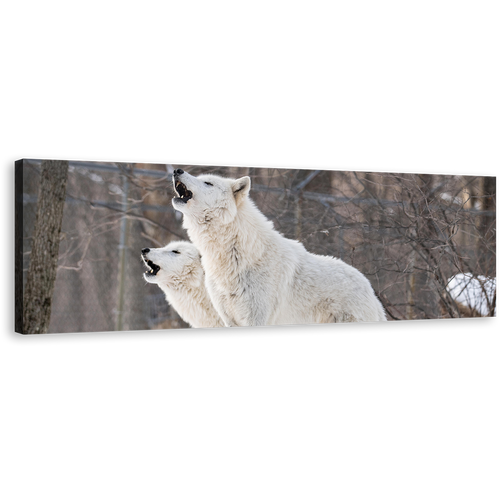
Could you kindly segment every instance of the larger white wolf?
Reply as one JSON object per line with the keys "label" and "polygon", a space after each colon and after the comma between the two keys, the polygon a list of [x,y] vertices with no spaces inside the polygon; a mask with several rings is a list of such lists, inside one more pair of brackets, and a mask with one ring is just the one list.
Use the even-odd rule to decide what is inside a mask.
{"label": "larger white wolf", "polygon": [[192,176],[180,169],[176,169],[172,178],[177,196],[173,200],[173,207],[183,213],[183,223],[191,240],[201,253],[207,288],[214,305],[227,326],[262,326],[260,325],[386,321],[385,313],[369,282],[358,270],[335,258],[311,254],[297,241],[285,238],[274,229],[272,222],[265,217],[248,197],[251,183],[250,178],[228,179],[213,175]]}

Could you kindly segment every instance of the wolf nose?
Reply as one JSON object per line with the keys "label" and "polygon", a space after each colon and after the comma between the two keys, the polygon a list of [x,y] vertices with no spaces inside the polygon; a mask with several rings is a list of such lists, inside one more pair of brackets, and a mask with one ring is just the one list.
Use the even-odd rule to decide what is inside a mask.
{"label": "wolf nose", "polygon": [[141,251],[144,256],[146,254],[151,251],[150,250],[149,248],[143,248]]}
{"label": "wolf nose", "polygon": [[183,174],[185,172],[181,169],[176,169],[175,171],[174,169],[174,174],[179,175]]}

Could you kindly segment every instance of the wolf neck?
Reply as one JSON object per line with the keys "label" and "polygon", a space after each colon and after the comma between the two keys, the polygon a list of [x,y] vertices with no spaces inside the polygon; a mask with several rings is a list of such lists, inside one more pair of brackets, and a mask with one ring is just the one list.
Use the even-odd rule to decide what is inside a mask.
{"label": "wolf neck", "polygon": [[168,286],[164,283],[160,284],[160,287],[166,295],[169,301],[176,302],[180,300],[190,299],[202,306],[207,306],[210,302],[210,300],[203,281],[202,280],[201,285],[197,284],[197,286],[192,286],[187,282],[179,282],[174,285],[170,284]]}
{"label": "wolf neck", "polygon": [[179,282],[176,286],[160,284],[160,287],[166,295],[168,301],[177,311],[183,319],[195,327],[211,327],[224,326],[215,310],[206,289],[203,280],[200,285],[192,286],[186,282]]}
{"label": "wolf neck", "polygon": [[171,302],[175,302],[175,307],[179,307],[179,304],[188,303],[194,303],[205,309],[209,309],[211,306],[210,300],[204,284],[204,278],[200,281],[197,280],[194,285],[189,279],[183,280],[172,280],[168,283],[160,282],[159,285],[167,297]]}
{"label": "wolf neck", "polygon": [[[188,219],[185,220],[185,226],[192,241],[198,248],[203,257],[204,264],[210,261],[219,265],[229,264],[228,257],[232,257],[238,261],[238,255],[245,255],[245,261],[235,262],[240,266],[247,266],[260,259],[265,249],[278,234],[273,230],[273,225],[257,208],[250,199],[245,199],[238,208],[237,214],[234,220],[228,224],[222,224],[212,221],[207,224],[199,224]],[[235,261],[229,265],[234,266]]]}

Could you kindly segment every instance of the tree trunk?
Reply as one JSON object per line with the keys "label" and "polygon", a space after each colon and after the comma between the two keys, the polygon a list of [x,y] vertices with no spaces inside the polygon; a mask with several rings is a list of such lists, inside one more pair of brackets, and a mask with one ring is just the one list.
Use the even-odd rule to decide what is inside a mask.
{"label": "tree trunk", "polygon": [[56,275],[59,249],[60,234],[65,200],[68,171],[68,161],[43,161],[41,168],[41,176],[36,219],[31,254],[23,303],[23,316],[22,333],[28,334],[47,333],[50,320],[52,297]]}

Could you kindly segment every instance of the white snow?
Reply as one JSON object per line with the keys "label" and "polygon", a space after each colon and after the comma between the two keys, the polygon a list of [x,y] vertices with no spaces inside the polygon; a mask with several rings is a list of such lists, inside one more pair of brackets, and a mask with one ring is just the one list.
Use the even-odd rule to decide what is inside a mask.
{"label": "white snow", "polygon": [[453,203],[462,205],[464,202],[464,201],[461,196],[454,197],[448,193],[444,192],[439,195],[443,200]]}
{"label": "white snow", "polygon": [[[480,276],[475,277],[469,273],[455,275],[447,284],[447,289],[454,300],[461,304],[475,309],[483,316],[489,315],[490,311],[489,303],[491,305],[495,294],[496,286],[496,278]],[[495,313],[496,315],[496,306]]]}

